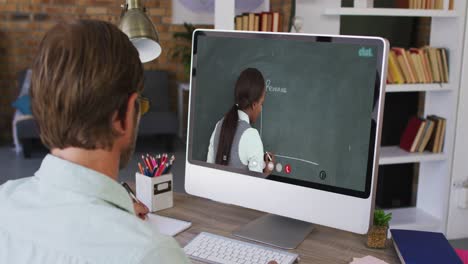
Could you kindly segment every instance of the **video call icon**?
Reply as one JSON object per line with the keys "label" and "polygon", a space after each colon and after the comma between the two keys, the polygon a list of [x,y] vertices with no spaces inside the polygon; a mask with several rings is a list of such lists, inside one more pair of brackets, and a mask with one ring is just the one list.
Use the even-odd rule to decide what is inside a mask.
{"label": "video call icon", "polygon": [[276,166],[276,170],[278,173],[282,172],[283,167],[281,163],[277,163]]}
{"label": "video call icon", "polygon": [[321,180],[325,180],[327,176],[325,171],[322,170],[321,172],[320,170],[319,177]]}

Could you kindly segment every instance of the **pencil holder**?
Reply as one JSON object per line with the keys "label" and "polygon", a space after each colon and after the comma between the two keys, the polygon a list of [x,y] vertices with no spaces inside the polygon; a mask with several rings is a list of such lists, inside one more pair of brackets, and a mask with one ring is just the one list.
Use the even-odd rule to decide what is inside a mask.
{"label": "pencil holder", "polygon": [[173,207],[173,177],[172,173],[166,174],[156,177],[150,177],[136,172],[135,180],[136,184],[136,195],[139,200],[148,207],[150,212],[154,212],[165,209]]}

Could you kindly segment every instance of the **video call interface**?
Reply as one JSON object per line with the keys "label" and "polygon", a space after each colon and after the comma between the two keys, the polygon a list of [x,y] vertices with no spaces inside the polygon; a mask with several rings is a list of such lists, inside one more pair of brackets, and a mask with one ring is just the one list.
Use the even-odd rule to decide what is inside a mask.
{"label": "video call interface", "polygon": [[[193,59],[190,123],[189,161],[204,166],[240,173],[239,177],[257,177],[304,186],[365,192],[372,168],[379,90],[379,49],[372,41],[366,44],[337,41],[319,42],[305,38],[297,39],[275,39],[263,37],[240,37],[200,34],[195,38],[196,46]],[[241,171],[225,166],[207,163],[207,155],[211,136],[218,121],[222,119],[234,103],[234,90],[236,81],[242,71],[248,68],[255,68],[261,72],[265,80],[265,98],[260,117],[251,126],[259,132],[264,151],[274,154],[275,161],[270,174],[257,173],[247,170]]]}

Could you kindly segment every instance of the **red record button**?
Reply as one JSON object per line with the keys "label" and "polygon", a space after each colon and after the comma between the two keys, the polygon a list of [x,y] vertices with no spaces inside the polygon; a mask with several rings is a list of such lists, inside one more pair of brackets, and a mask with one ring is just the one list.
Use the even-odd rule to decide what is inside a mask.
{"label": "red record button", "polygon": [[291,172],[291,165],[289,164],[288,163],[285,167],[285,172],[288,174],[292,173]]}

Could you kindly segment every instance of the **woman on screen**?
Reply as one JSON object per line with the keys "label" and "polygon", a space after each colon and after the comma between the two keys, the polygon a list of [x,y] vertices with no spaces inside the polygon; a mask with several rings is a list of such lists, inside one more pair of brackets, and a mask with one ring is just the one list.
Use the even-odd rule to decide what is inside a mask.
{"label": "woman on screen", "polygon": [[[241,72],[235,85],[235,103],[225,115],[217,124],[211,136],[207,158],[207,163],[213,163],[251,171],[262,172],[270,174],[273,169],[274,159],[272,153],[264,153],[262,140],[257,130],[251,126],[257,119],[261,112],[266,92],[265,85],[265,81],[260,71],[253,68],[249,68]],[[264,165],[269,163],[269,167]]]}

